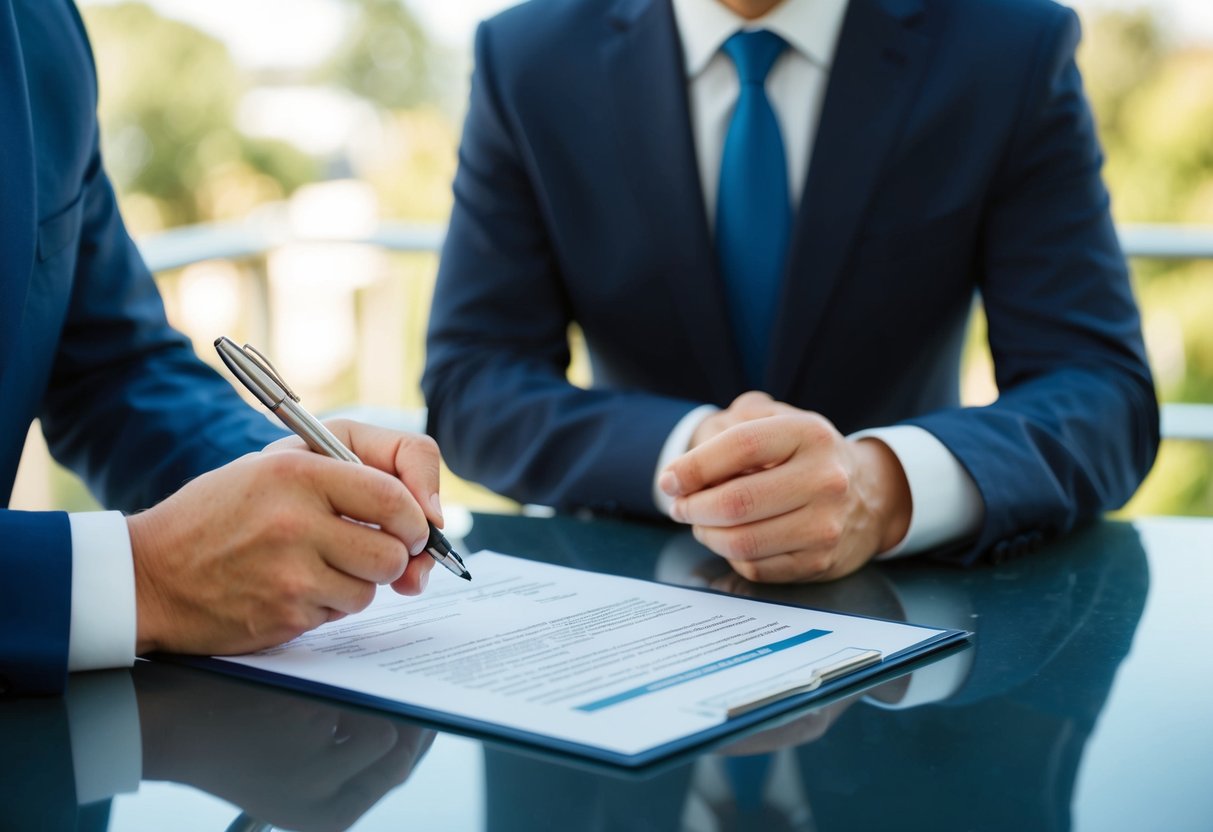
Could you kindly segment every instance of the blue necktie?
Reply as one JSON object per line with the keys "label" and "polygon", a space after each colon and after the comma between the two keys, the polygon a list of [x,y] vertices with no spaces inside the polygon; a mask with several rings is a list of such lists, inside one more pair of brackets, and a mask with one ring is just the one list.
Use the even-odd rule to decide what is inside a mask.
{"label": "blue necktie", "polygon": [[786,41],[771,32],[763,30],[734,34],[721,48],[734,61],[742,87],[727,134],[721,164],[715,233],[716,250],[743,365],[750,386],[759,387],[764,377],[792,223],[785,150],[778,123],[763,86],[773,64],[786,47]]}

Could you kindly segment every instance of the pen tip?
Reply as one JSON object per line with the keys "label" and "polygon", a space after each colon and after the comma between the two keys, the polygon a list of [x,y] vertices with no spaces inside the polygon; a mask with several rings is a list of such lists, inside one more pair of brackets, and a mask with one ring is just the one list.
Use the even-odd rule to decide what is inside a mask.
{"label": "pen tip", "polygon": [[464,580],[471,581],[472,577],[470,573],[465,569],[460,575]]}

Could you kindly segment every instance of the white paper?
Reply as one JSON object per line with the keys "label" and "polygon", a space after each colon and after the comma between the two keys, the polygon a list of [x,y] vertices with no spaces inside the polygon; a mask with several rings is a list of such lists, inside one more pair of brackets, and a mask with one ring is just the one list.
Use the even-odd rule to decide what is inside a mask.
{"label": "white paper", "polygon": [[769,691],[783,678],[796,685],[842,649],[875,649],[887,656],[936,637],[941,630],[778,605],[546,564],[483,551],[469,559],[472,582],[434,580],[424,596],[409,599],[382,587],[373,605],[358,615],[323,626],[279,647],[227,661],[631,756],[725,722],[725,706],[749,690]]}

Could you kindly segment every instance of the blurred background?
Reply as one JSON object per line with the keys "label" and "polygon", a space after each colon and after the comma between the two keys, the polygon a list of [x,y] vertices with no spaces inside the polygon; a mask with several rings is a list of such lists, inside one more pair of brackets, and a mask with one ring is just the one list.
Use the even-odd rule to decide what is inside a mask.
{"label": "blurred background", "polygon": [[[475,24],[511,0],[149,0],[78,0],[94,44],[100,79],[103,147],[128,225],[158,277],[173,322],[193,338],[199,355],[215,364],[212,342],[219,333],[263,347],[314,412],[329,413],[355,408],[407,426],[419,408],[425,325],[443,227],[448,216]],[[1087,36],[1079,57],[1102,133],[1116,218],[1145,256],[1131,261],[1162,401],[1213,403],[1213,260],[1176,257],[1192,240],[1213,240],[1213,4],[1209,0],[1077,1]],[[1213,515],[1213,443],[1169,439],[1148,481],[1123,513]],[[35,424],[28,442],[11,507],[83,509],[96,506],[80,483],[50,460]],[[979,404],[995,397],[980,315],[971,334],[964,383],[965,402]],[[509,504],[447,475],[443,497],[481,509]],[[585,361],[575,361],[573,379],[586,380]],[[1140,228],[1140,224],[1179,225],[1179,229]]]}

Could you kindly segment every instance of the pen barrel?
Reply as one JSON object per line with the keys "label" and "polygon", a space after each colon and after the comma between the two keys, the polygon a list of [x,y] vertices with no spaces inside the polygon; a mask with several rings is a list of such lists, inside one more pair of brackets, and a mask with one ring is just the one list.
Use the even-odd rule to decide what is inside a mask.
{"label": "pen barrel", "polygon": [[[464,563],[457,553],[450,549],[448,544],[446,551],[434,545],[427,546],[426,551],[436,562],[457,576],[471,579]],[[441,537],[441,533],[431,525],[431,542],[435,536]]]}
{"label": "pen barrel", "polygon": [[290,399],[286,399],[273,411],[285,425],[303,439],[313,451],[336,459],[360,464],[361,460],[339,440],[321,423]]}

